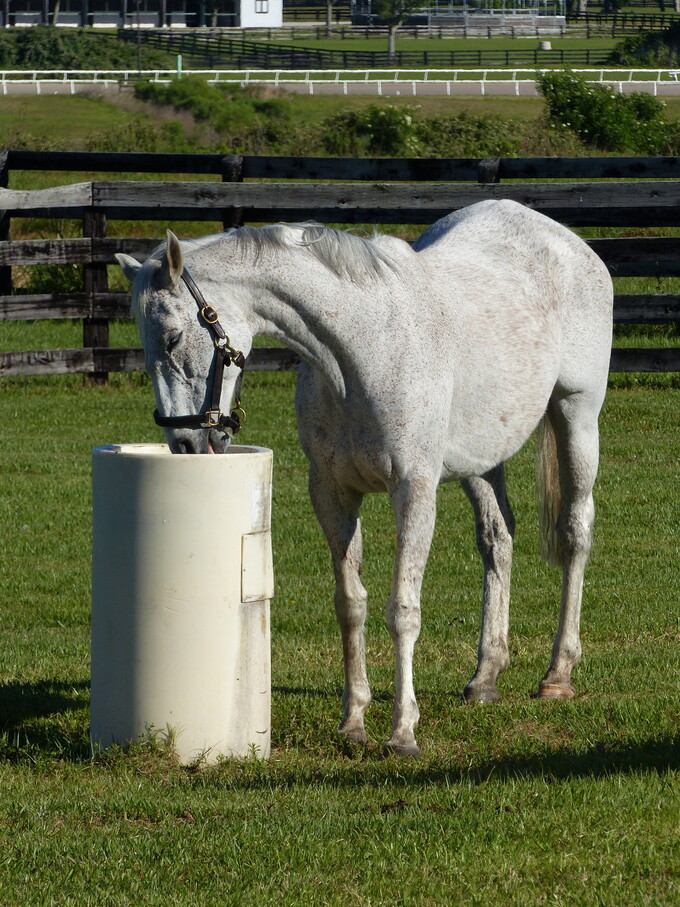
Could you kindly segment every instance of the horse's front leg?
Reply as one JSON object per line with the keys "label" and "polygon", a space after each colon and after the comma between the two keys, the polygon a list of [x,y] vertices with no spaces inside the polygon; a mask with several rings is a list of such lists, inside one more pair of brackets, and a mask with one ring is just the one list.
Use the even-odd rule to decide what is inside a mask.
{"label": "horse's front leg", "polygon": [[435,521],[436,503],[436,482],[428,478],[417,477],[401,482],[391,495],[397,524],[397,550],[391,593],[386,610],[387,625],[395,647],[396,678],[392,733],[385,746],[386,750],[402,756],[418,756],[420,751],[413,733],[420,717],[413,682],[413,658],[415,645],[420,631],[420,596],[423,576],[430,548]]}
{"label": "horse's front leg", "polygon": [[335,577],[335,607],[342,638],[344,671],[343,719],[337,731],[352,741],[362,743],[368,740],[364,727],[364,714],[371,700],[371,695],[366,672],[365,640],[364,629],[366,614],[367,593],[360,580],[362,560],[362,541],[359,514],[362,497],[359,493],[339,487],[325,472],[311,465],[309,476],[310,496],[318,519],[327,539],[331,553]]}

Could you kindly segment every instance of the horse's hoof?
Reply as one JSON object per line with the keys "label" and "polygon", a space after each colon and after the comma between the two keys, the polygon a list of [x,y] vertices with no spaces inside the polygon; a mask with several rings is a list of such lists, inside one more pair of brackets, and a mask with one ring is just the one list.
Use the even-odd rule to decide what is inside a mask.
{"label": "horse's hoof", "polygon": [[403,743],[391,740],[388,740],[383,747],[383,752],[385,756],[393,755],[404,758],[417,758],[421,755],[421,751],[416,742],[407,743]]}
{"label": "horse's hoof", "polygon": [[368,736],[364,728],[356,726],[352,727],[346,727],[342,725],[338,728],[338,733],[348,741],[352,743],[361,744],[366,744],[369,740]]}
{"label": "horse's hoof", "polygon": [[477,687],[468,684],[464,689],[463,693],[463,697],[466,703],[473,704],[486,704],[495,702],[499,700],[500,696],[495,686]]}
{"label": "horse's hoof", "polygon": [[567,700],[572,699],[575,695],[575,689],[570,684],[540,683],[537,698],[551,700]]}

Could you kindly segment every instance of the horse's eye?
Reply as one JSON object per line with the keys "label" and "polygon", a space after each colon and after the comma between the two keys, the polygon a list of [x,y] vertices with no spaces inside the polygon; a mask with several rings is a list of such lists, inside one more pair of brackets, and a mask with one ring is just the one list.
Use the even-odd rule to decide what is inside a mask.
{"label": "horse's eye", "polygon": [[171,353],[178,345],[181,339],[181,333],[177,333],[169,336],[166,342],[166,348],[168,353]]}

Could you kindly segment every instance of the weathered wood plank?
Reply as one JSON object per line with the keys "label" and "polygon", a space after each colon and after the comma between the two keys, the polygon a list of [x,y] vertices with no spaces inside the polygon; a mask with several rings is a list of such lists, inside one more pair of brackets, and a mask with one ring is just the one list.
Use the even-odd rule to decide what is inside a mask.
{"label": "weathered wood plank", "polygon": [[38,190],[24,190],[0,189],[0,210],[14,213],[31,210],[52,209],[62,209],[67,210],[81,208],[92,204],[92,182],[80,183],[54,187]]}
{"label": "weathered wood plank", "polygon": [[130,371],[143,370],[144,364],[143,351],[139,349],[123,348],[77,348],[71,349],[12,352],[0,353],[0,377],[7,377],[29,375],[49,375],[78,373],[89,374],[113,371]]}
{"label": "weathered wood plank", "polygon": [[149,218],[202,219],[211,220],[221,216],[225,208],[243,208],[246,221],[313,218],[324,222],[353,223],[361,222],[429,223],[454,210],[488,198],[510,198],[570,225],[674,225],[680,222],[680,181],[621,183],[472,184],[316,183],[303,184],[159,182],[123,183],[100,182],[93,184],[94,205],[103,207],[110,218],[142,217]]}
{"label": "weathered wood plank", "polygon": [[99,238],[81,237],[62,239],[35,239],[0,242],[0,265],[69,264],[103,263],[108,264],[115,262],[115,252],[125,252],[141,259],[145,259],[162,240],[151,238]]}
{"label": "weathered wood plank", "polygon": [[640,225],[675,225],[680,223],[680,180],[658,182],[506,183],[465,184],[461,183],[247,183],[243,182],[103,181],[39,190],[0,190],[0,210],[6,210],[13,216],[83,216],[83,202],[91,190],[93,204],[111,218],[162,219],[221,221],[229,209],[243,209],[245,218],[251,221],[315,219],[325,222],[350,223],[429,223],[454,210],[488,198],[510,198],[572,226],[601,225],[631,226]]}
{"label": "weathered wood plank", "polygon": [[98,172],[116,172],[210,174],[220,175],[223,155],[213,154],[157,153],[131,152],[52,152],[25,150],[9,150],[8,155],[8,163],[11,170],[61,171],[93,173]]}
{"label": "weathered wood plank", "polygon": [[103,293],[37,294],[0,297],[0,321],[7,320],[60,319],[69,318],[100,317],[112,319],[124,319],[130,317],[130,293],[108,291]]}
{"label": "weathered wood plank", "polygon": [[680,371],[680,348],[650,348],[646,349],[622,348],[612,349],[612,354],[609,368],[610,372],[669,372]]}
{"label": "weathered wood plank", "polygon": [[[98,207],[139,207],[149,209],[169,205],[177,207],[223,206],[285,208],[308,207],[311,202],[319,208],[336,208],[340,211],[358,207],[430,209],[450,210],[488,198],[511,198],[538,209],[568,208],[573,210],[618,207],[676,207],[680,201],[680,181],[666,181],[551,183],[469,184],[347,183],[225,183],[154,181],[139,182],[119,181],[99,181],[92,184],[93,204]],[[53,190],[38,190],[35,195]]]}
{"label": "weathered wood plank", "polygon": [[75,373],[92,371],[94,366],[92,350],[78,349],[50,350],[11,352],[0,353],[0,377],[6,377],[30,375],[49,375]]}
{"label": "weathered wood plank", "polygon": [[606,264],[613,276],[680,276],[680,239],[676,237],[620,237],[622,238],[590,239],[586,242]]}
{"label": "weathered wood plank", "polygon": [[535,158],[500,158],[499,177],[503,179],[613,179],[680,179],[680,157],[608,157],[556,158],[537,157]]}
{"label": "weathered wood plank", "polygon": [[48,263],[57,265],[68,264],[80,264],[92,261],[92,244],[90,238],[78,238],[76,239],[50,239],[11,241],[0,243],[0,265],[16,266]]}
{"label": "weathered wood plank", "polygon": [[614,324],[669,324],[680,322],[680,296],[672,294],[629,294],[627,295],[616,295],[614,299]]}
{"label": "weathered wood plank", "polygon": [[[399,159],[387,158],[357,159],[286,156],[247,156],[243,158],[243,179],[393,180],[406,181],[435,180],[477,180],[480,159]],[[98,152],[51,152],[24,150],[11,150],[6,153],[8,170],[48,170],[92,173],[101,172],[179,173],[221,175],[224,156],[217,154]],[[680,157],[537,158],[499,158],[499,179],[680,179]]]}

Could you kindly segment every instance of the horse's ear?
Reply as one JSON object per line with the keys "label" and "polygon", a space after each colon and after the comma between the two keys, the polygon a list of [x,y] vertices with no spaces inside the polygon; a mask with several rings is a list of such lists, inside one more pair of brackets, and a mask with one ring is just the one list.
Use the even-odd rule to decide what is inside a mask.
{"label": "horse's ear", "polygon": [[184,267],[183,262],[183,255],[179,241],[172,231],[167,229],[167,245],[165,254],[161,261],[161,266],[158,278],[160,285],[165,288],[176,285],[180,278]]}
{"label": "horse's ear", "polygon": [[134,281],[136,275],[142,266],[140,263],[130,256],[124,253],[115,253],[115,256],[125,276],[130,282]]}

